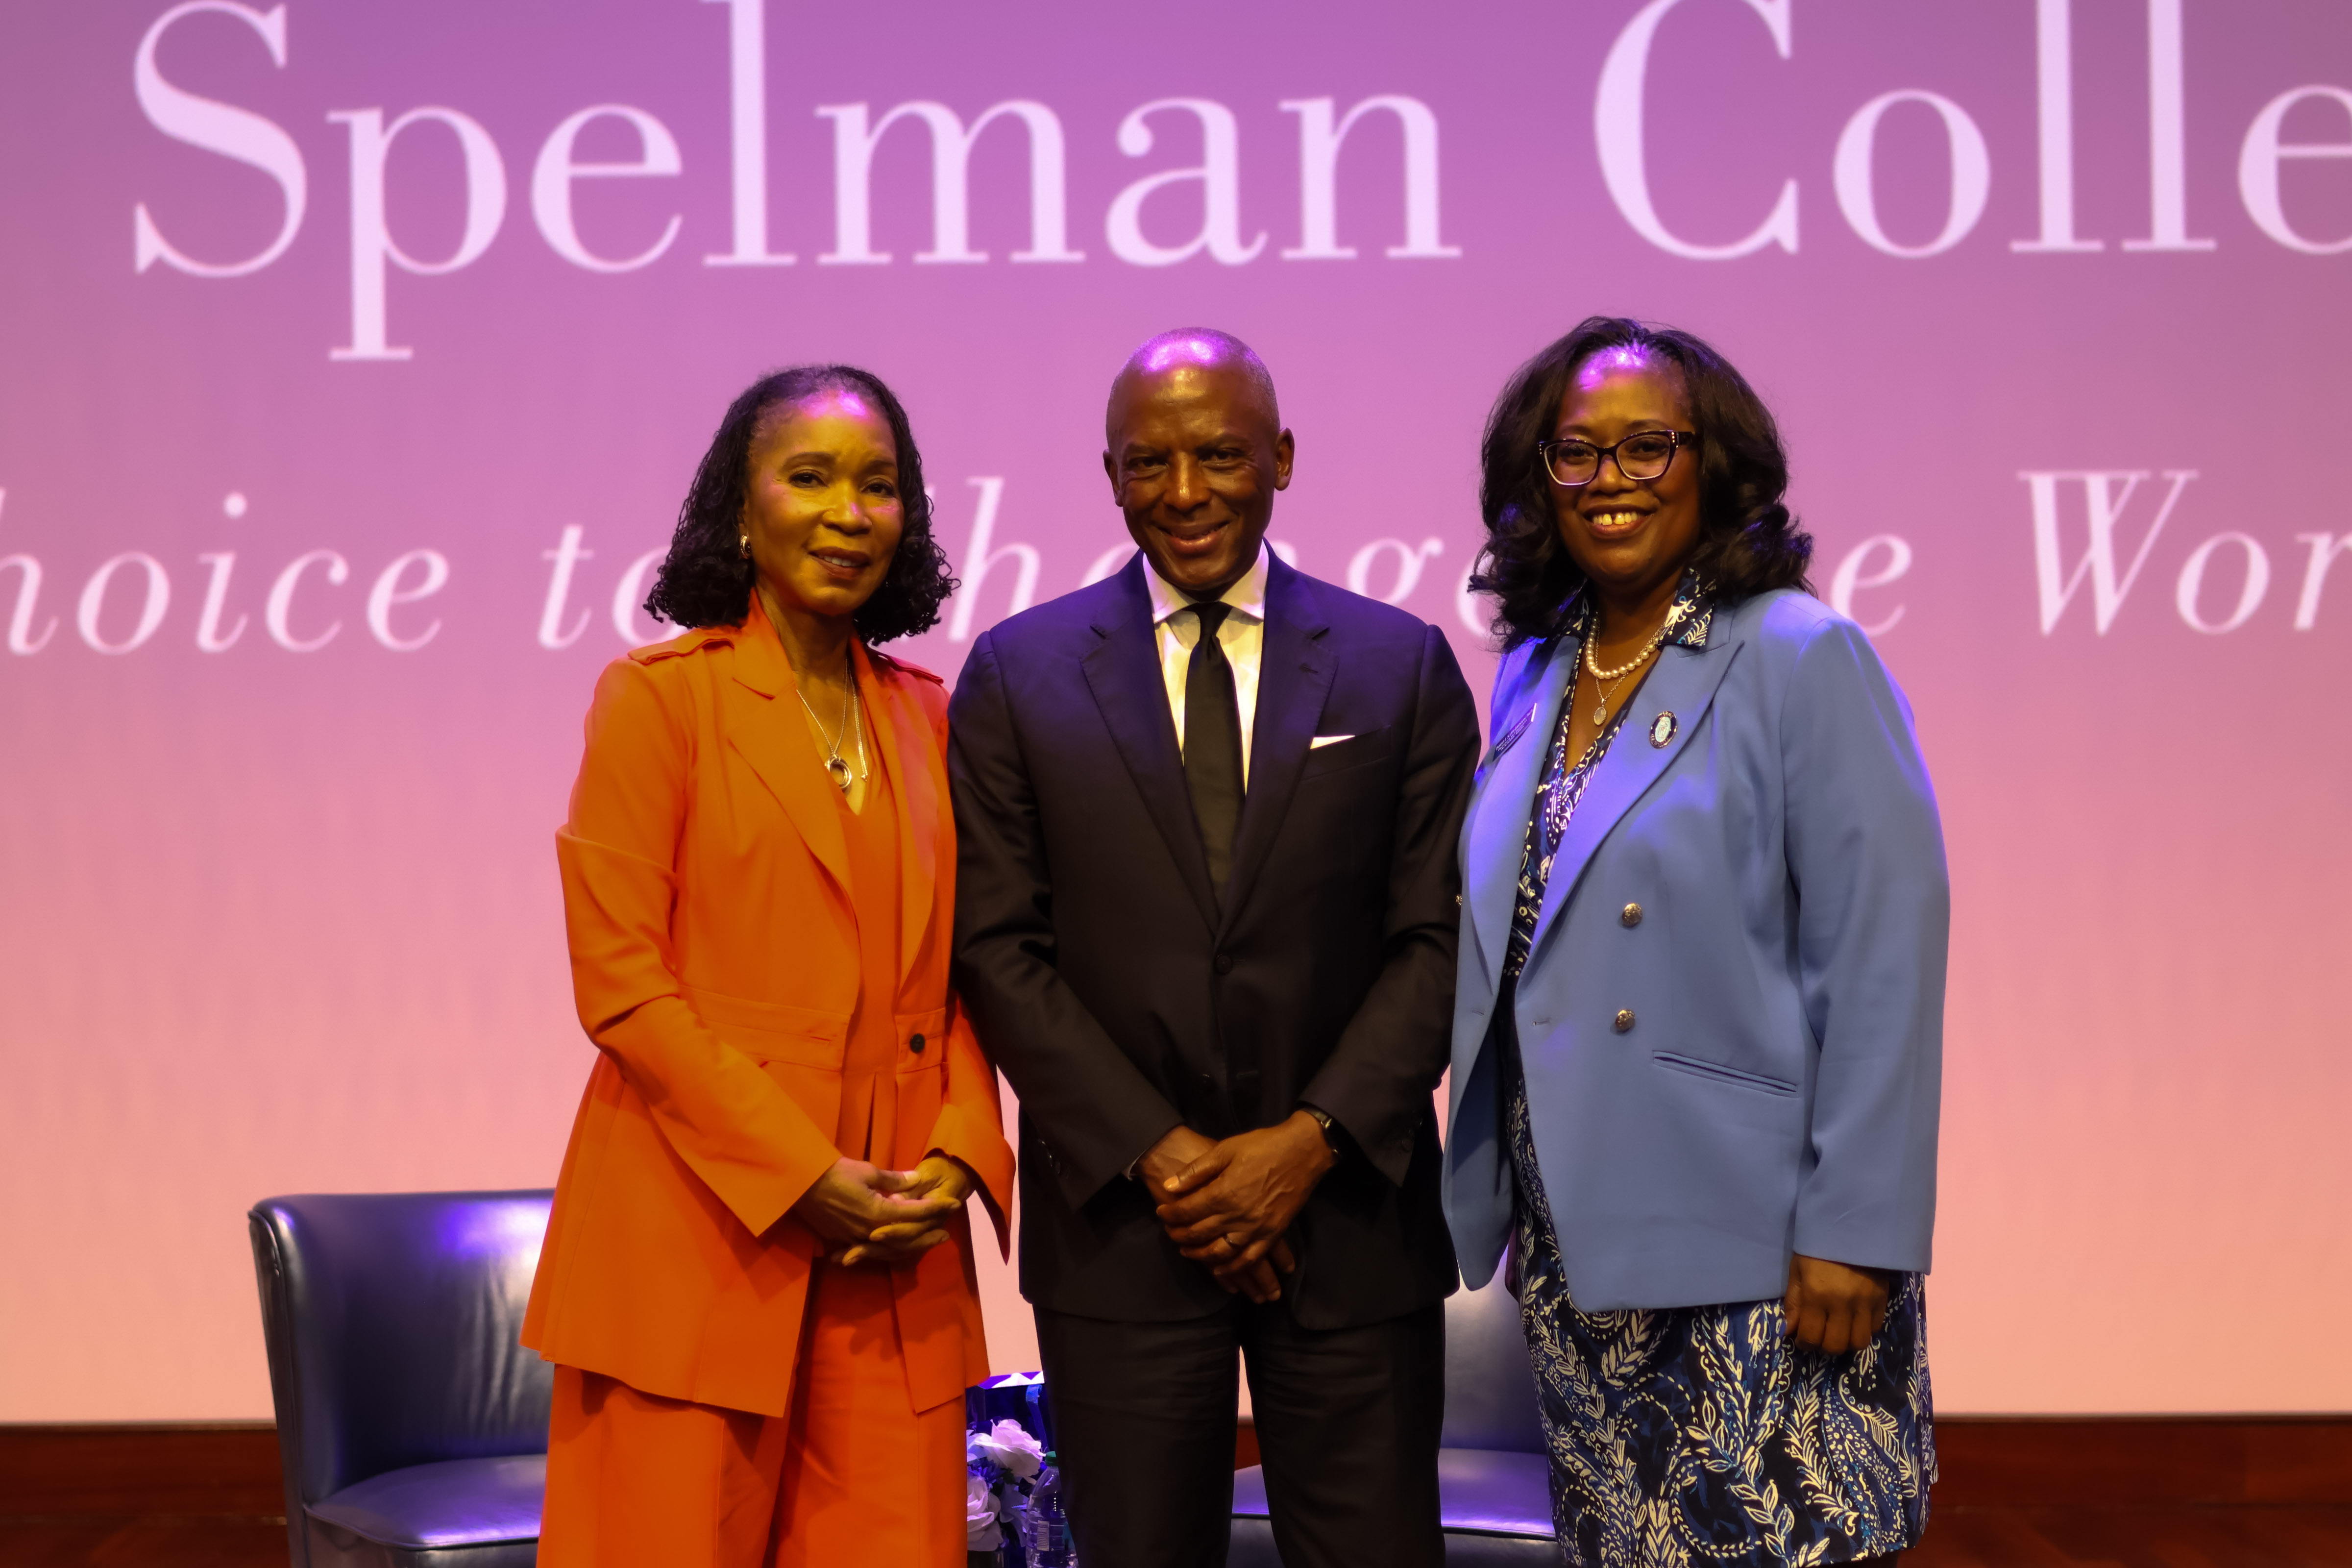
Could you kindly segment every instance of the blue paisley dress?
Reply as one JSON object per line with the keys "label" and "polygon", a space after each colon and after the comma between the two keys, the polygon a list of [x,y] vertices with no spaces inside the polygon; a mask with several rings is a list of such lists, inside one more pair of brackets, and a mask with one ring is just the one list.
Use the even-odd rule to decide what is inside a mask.
{"label": "blue paisley dress", "polygon": [[[1565,754],[1578,686],[1570,684],[1531,816],[1496,1024],[1515,1189],[1511,1265],[1536,1373],[1556,1525],[1564,1561],[1577,1568],[1766,1568],[1843,1563],[1901,1551],[1919,1539],[1936,1472],[1921,1276],[1897,1276],[1882,1331],[1862,1350],[1838,1357],[1787,1345],[1780,1300],[1655,1310],[1580,1310],[1569,1297],[1555,1226],[1538,1166],[1511,1001],[1539,915],[1552,858],[1589,779],[1622,726],[1628,702],[1579,759]],[[1703,647],[1713,616],[1706,586],[1687,575],[1668,615],[1667,643]],[[1590,625],[1588,608],[1572,612],[1563,653],[1580,647]]]}

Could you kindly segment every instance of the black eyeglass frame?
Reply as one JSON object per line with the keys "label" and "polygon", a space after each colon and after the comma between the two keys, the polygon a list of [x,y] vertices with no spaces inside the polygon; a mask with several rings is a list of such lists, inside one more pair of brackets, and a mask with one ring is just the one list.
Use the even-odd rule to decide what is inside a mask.
{"label": "black eyeglass frame", "polygon": [[[1568,445],[1594,446],[1590,441],[1575,438],[1538,442],[1535,451],[1550,481],[1560,488],[1580,489],[1597,481],[1602,461],[1617,463],[1622,477],[1633,483],[1648,483],[1665,477],[1684,445],[1696,445],[1699,438],[1696,433],[1668,428],[1636,431],[1606,447],[1596,447],[1592,476],[1580,481],[1562,480],[1551,466],[1550,454],[1553,448]],[[1629,442],[1663,436],[1672,443],[1666,461],[1654,474],[1636,477],[1628,472],[1617,456],[1619,448]]]}

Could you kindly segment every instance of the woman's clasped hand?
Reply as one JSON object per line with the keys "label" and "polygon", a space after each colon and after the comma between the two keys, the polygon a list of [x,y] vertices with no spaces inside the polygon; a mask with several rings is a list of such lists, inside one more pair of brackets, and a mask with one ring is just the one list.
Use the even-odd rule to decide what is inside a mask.
{"label": "woman's clasped hand", "polygon": [[910,1171],[894,1171],[847,1156],[838,1160],[792,1208],[790,1215],[826,1242],[826,1258],[840,1265],[874,1264],[887,1267],[907,1263],[948,1238],[947,1224],[961,1208],[973,1185],[971,1173],[953,1159],[932,1154]]}

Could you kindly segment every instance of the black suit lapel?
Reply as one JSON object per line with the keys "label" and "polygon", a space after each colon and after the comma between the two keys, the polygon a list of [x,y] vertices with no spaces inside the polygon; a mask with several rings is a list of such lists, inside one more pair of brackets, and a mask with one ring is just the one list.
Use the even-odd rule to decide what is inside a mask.
{"label": "black suit lapel", "polygon": [[[1217,909],[1186,783],[1155,644],[1150,598],[1140,574],[1146,568],[1139,552],[1118,576],[1117,596],[1092,626],[1098,641],[1081,658],[1082,668],[1108,730],[1203,919],[1212,931],[1217,926]],[[1240,831],[1245,844],[1249,820],[1246,804]]]}
{"label": "black suit lapel", "polygon": [[1276,556],[1270,560],[1257,698],[1248,779],[1221,929],[1244,904],[1271,850],[1296,790],[1335,673],[1331,654],[1321,640],[1329,627],[1318,612],[1307,582]]}

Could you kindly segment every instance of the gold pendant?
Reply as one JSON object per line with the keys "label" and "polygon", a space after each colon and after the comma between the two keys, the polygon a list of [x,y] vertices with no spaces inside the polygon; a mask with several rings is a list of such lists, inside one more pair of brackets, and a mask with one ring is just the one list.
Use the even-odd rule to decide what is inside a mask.
{"label": "gold pendant", "polygon": [[1605,705],[1597,706],[1593,713],[1593,723],[1597,726],[1601,724],[1605,721],[1607,710]]}
{"label": "gold pendant", "polygon": [[825,766],[839,790],[845,795],[849,791],[854,782],[849,765],[841,757],[835,756],[826,762]]}

